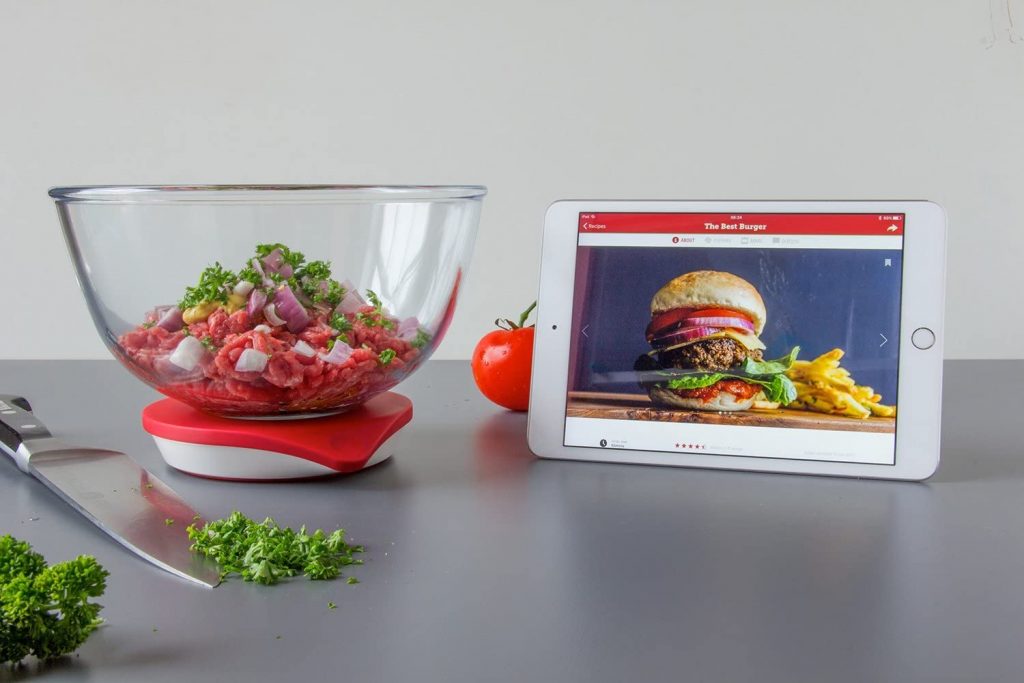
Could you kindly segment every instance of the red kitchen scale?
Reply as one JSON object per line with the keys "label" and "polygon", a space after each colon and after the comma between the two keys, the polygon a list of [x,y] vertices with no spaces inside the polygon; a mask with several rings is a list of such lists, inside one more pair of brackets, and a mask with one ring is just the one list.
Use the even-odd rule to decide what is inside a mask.
{"label": "red kitchen scale", "polygon": [[403,395],[387,391],[341,414],[314,417],[255,419],[219,417],[202,412],[174,399],[164,399],[148,405],[142,412],[142,426],[154,439],[165,461],[173,468],[199,477],[240,481],[269,481],[316,478],[356,472],[386,460],[393,454],[396,434],[412,417],[412,402]]}

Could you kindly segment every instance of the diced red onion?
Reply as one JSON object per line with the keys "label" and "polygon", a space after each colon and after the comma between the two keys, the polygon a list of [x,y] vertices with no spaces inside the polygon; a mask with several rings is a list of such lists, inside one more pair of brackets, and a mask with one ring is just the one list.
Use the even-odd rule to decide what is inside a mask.
{"label": "diced red onion", "polygon": [[302,340],[298,340],[292,348],[294,352],[299,355],[310,358],[315,356],[316,352],[314,348],[306,342]]}
{"label": "diced red onion", "polygon": [[286,263],[280,267],[277,272],[283,278],[291,278],[294,272],[293,267],[289,264]]}
{"label": "diced red onion", "polygon": [[345,286],[346,292],[335,310],[339,314],[352,314],[358,312],[367,303],[356,291]]}
{"label": "diced red onion", "polygon": [[340,283],[342,288],[347,292],[345,293],[351,293],[360,303],[360,305],[366,305],[366,301],[358,291],[355,285],[351,281],[346,279]]}
{"label": "diced red onion", "polygon": [[254,317],[258,311],[263,310],[267,303],[267,294],[261,289],[255,289],[250,293],[247,305],[247,312],[250,318]]}
{"label": "diced red onion", "polygon": [[683,327],[709,327],[732,328],[744,329],[754,333],[754,324],[747,319],[738,317],[707,317],[687,318],[682,321]]}
{"label": "diced red onion", "polygon": [[336,339],[334,344],[329,353],[325,354],[322,353],[318,354],[320,359],[328,363],[337,364],[341,364],[348,360],[354,350],[346,343],[340,340]]}
{"label": "diced red onion", "polygon": [[262,372],[266,367],[268,360],[267,354],[252,348],[245,348],[239,356],[234,368],[238,372]]}
{"label": "diced red onion", "polygon": [[253,258],[250,263],[256,272],[258,273],[262,280],[264,286],[273,286],[274,284],[273,280],[267,276],[258,258]]}
{"label": "diced red onion", "polygon": [[147,319],[155,320],[159,320],[167,311],[176,307],[172,304],[170,305],[160,305],[155,307],[147,313]]}
{"label": "diced red onion", "polygon": [[241,279],[233,288],[233,293],[240,296],[247,296],[255,287],[254,283],[244,279]]}
{"label": "diced red onion", "polygon": [[410,317],[401,321],[396,328],[396,336],[404,340],[409,341],[413,339],[418,335],[420,324],[416,317]]}
{"label": "diced red onion", "polygon": [[720,332],[722,328],[710,327],[688,327],[676,330],[673,330],[669,333],[653,339],[650,342],[652,346],[661,347],[693,340]]}
{"label": "diced red onion", "polygon": [[189,371],[194,369],[202,358],[206,351],[205,347],[199,340],[192,336],[185,336],[170,355],[168,359],[171,363],[184,370]]}
{"label": "diced red onion", "polygon": [[262,262],[268,272],[277,273],[284,263],[283,251],[279,248],[274,248],[267,256],[263,257]]}
{"label": "diced red onion", "polygon": [[183,328],[183,321],[182,312],[177,306],[173,306],[162,314],[156,324],[158,326],[170,332],[175,332]]}
{"label": "diced red onion", "polygon": [[263,324],[261,324],[254,327],[253,330],[254,332],[258,332],[266,334],[272,333],[272,328]]}
{"label": "diced red onion", "polygon": [[275,309],[275,303],[271,303],[264,306],[263,311],[264,316],[268,322],[275,326],[279,326],[286,325],[286,321],[279,317]]}
{"label": "diced red onion", "polygon": [[305,309],[297,299],[294,293],[288,285],[284,284],[277,288],[275,292],[274,303],[277,314],[287,322],[288,330],[293,333],[301,332],[309,324],[309,316]]}

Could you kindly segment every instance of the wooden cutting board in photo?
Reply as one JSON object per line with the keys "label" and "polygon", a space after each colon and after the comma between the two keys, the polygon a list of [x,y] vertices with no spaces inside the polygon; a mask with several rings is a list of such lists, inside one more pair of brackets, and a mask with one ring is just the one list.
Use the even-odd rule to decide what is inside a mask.
{"label": "wooden cutting board in photo", "polygon": [[873,417],[865,419],[859,419],[800,410],[782,408],[771,410],[753,410],[730,412],[719,412],[676,410],[653,406],[648,396],[636,394],[589,392],[570,392],[567,408],[567,417],[589,417],[594,418],[749,426],[850,431],[881,433],[891,433],[895,431],[895,418]]}

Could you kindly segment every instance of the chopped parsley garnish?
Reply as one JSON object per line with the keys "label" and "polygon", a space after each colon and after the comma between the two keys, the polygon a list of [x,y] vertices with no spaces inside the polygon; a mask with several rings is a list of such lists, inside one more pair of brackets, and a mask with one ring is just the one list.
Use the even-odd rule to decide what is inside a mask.
{"label": "chopped parsley garnish", "polygon": [[300,270],[296,270],[294,277],[300,288],[313,303],[325,302],[333,307],[338,305],[345,294],[345,290],[337,281],[330,279],[331,274],[330,263],[323,261],[312,261]]}
{"label": "chopped parsley garnish", "polygon": [[332,601],[328,601],[327,605],[328,609],[332,610],[337,608],[337,605]]}
{"label": "chopped parsley garnish", "polygon": [[275,243],[273,244],[260,244],[256,246],[256,253],[258,258],[262,259],[270,255],[275,249],[279,249],[282,254],[283,262],[292,266],[293,270],[298,270],[306,260],[303,253],[297,251],[293,251],[282,243]]}
{"label": "chopped parsley garnish", "polygon": [[419,329],[415,338],[410,344],[415,348],[421,348],[427,344],[431,340],[431,335],[424,330],[423,329]]}
{"label": "chopped parsley garnish", "polygon": [[379,353],[378,357],[380,364],[385,366],[390,364],[396,356],[396,352],[392,348],[388,348]]}
{"label": "chopped parsley garnish", "polygon": [[214,351],[216,347],[214,340],[211,336],[207,335],[200,339],[201,344],[209,350]]}
{"label": "chopped parsley garnish", "polygon": [[343,297],[345,292],[344,288],[336,281],[328,279],[327,284],[328,289],[326,293],[322,293],[319,288],[310,296],[311,300],[315,303],[323,301],[333,307],[338,305]]}
{"label": "chopped parsley garnish", "polygon": [[330,327],[340,333],[350,331],[352,328],[352,324],[347,317],[341,314],[333,314],[329,322]]}
{"label": "chopped parsley garnish", "polygon": [[317,281],[330,279],[331,275],[331,263],[322,261],[312,261],[306,264],[301,271],[296,272],[296,276],[300,278],[305,277]]}
{"label": "chopped parsley garnish", "polygon": [[165,525],[170,526],[171,526],[175,523],[174,519],[170,518],[166,518],[164,521]]}
{"label": "chopped parsley garnish", "polygon": [[367,299],[374,309],[372,312],[360,312],[356,313],[356,318],[359,322],[368,327],[380,327],[391,330],[395,328],[395,322],[386,316],[383,309],[383,305],[378,295],[372,290],[367,289]]}
{"label": "chopped parsley garnish", "polygon": [[224,575],[239,574],[244,580],[268,585],[278,583],[281,579],[302,574],[313,580],[328,580],[341,576],[341,567],[363,564],[355,555],[363,552],[363,546],[346,544],[344,529],[338,529],[328,534],[319,529],[309,534],[304,526],[297,531],[280,526],[270,518],[257,522],[236,511],[227,518],[202,525],[191,524],[187,530],[193,550],[213,558],[220,566]]}
{"label": "chopped parsley garnish", "polygon": [[224,269],[218,261],[214,265],[204,270],[196,286],[186,288],[185,296],[179,303],[179,308],[183,310],[205,302],[219,302],[226,303],[228,299],[229,288],[224,286],[236,283],[237,277],[233,272]]}
{"label": "chopped parsley garnish", "polygon": [[346,583],[352,585],[360,583],[358,579],[353,576],[351,576],[347,578]]}
{"label": "chopped parsley garnish", "polygon": [[250,264],[238,272],[238,276],[240,280],[245,280],[250,282],[257,286],[261,286],[263,283],[263,278],[255,268]]}
{"label": "chopped parsley garnish", "polygon": [[156,325],[156,321],[147,321],[142,324],[142,327],[146,329],[150,329]]}

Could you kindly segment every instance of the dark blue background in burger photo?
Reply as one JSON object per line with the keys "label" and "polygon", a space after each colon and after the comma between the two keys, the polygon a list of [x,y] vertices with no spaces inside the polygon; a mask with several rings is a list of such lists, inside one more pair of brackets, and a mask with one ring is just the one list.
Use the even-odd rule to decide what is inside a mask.
{"label": "dark blue background in burger photo", "polygon": [[760,337],[768,349],[763,354],[769,359],[785,355],[794,346],[801,346],[799,358],[807,361],[838,346],[846,352],[841,362],[858,384],[872,386],[886,404],[896,404],[902,252],[895,250],[730,249],[613,247],[580,247],[578,252],[570,359],[569,390],[645,394],[634,381],[621,381],[624,372],[631,372],[637,356],[652,350],[643,333],[650,320],[650,301],[656,291],[673,278],[689,271],[712,270],[730,272],[750,282],[761,293],[767,312],[766,326]]}

